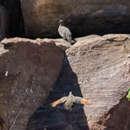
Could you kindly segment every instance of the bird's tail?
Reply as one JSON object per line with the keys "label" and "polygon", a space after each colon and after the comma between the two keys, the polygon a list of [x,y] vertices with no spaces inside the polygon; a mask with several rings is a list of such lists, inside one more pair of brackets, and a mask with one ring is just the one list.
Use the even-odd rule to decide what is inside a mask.
{"label": "bird's tail", "polygon": [[72,45],[76,43],[76,41],[77,40],[73,39],[70,41],[71,45]]}

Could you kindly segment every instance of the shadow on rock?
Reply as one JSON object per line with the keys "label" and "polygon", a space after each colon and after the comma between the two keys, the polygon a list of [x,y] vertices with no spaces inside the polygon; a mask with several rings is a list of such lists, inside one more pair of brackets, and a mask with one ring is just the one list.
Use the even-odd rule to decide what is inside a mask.
{"label": "shadow on rock", "polygon": [[54,101],[64,96],[66,96],[69,94],[70,90],[74,96],[77,96],[82,97],[82,94],[79,86],[77,77],[75,73],[73,72],[66,56],[65,54],[63,67],[60,75],[57,81],[53,87],[53,92],[52,90],[46,102],[46,104],[44,104],[33,114],[28,123],[27,130],[89,130],[87,121],[87,117],[86,117],[83,109],[83,105],[79,104],[74,104],[71,111],[65,109],[63,105],[64,104],[60,104],[55,107],[51,107],[50,103],[51,104]]}
{"label": "shadow on rock", "polygon": [[[130,102],[126,99],[126,95],[122,100],[121,98],[120,104],[116,105],[114,108],[109,111],[109,115],[108,113],[105,118],[106,118],[106,121],[102,124],[105,125],[106,128],[103,130],[130,130],[130,109],[129,105],[130,107]],[[108,121],[107,118],[107,117],[109,117]]]}

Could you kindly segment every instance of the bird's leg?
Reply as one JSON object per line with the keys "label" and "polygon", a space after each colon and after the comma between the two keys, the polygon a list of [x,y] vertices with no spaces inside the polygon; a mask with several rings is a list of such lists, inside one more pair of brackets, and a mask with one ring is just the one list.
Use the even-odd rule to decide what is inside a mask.
{"label": "bird's leg", "polygon": [[82,104],[91,104],[91,102],[85,99],[81,99],[80,102]]}
{"label": "bird's leg", "polygon": [[62,99],[59,99],[57,100],[52,103],[51,104],[52,107],[56,107],[57,104],[60,104],[61,100]]}
{"label": "bird's leg", "polygon": [[66,101],[66,97],[62,97],[64,98],[61,98],[51,103],[52,108],[53,107],[57,107],[55,106],[61,103],[64,103]]}

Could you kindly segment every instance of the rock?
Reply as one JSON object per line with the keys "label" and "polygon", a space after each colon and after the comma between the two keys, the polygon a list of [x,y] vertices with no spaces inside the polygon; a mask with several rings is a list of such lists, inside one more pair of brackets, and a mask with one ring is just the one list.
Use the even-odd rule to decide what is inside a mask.
{"label": "rock", "polygon": [[[130,85],[130,61],[128,57],[129,51],[125,51],[130,49],[129,44],[130,44],[129,35],[124,35],[118,34],[116,35],[107,35],[100,37],[98,36],[90,38],[89,42],[87,38],[85,43],[85,38],[81,38],[81,41],[84,40],[84,43],[80,44],[80,39],[78,45],[76,45],[77,43],[66,50],[66,56],[64,60],[64,63],[62,71],[48,98],[48,103],[51,103],[56,100],[64,96],[68,95],[69,92],[72,91],[73,95],[82,97],[88,100],[93,104],[89,105],[74,105],[71,112],[66,111],[63,104],[57,106],[56,110],[51,111],[50,110],[48,114],[55,116],[51,118],[50,125],[48,122],[47,129],[60,130],[62,125],[62,130],[67,130],[65,129],[67,126],[68,130],[130,130],[130,103],[126,98],[127,91]],[[41,128],[46,127],[45,123],[49,120],[42,116],[39,120],[41,121]],[[41,108],[40,116],[43,113]],[[56,122],[59,118],[60,122]],[[53,122],[56,125],[52,126]],[[45,111],[45,108],[42,109]]]}
{"label": "rock", "polygon": [[[83,95],[83,97],[89,99],[92,103],[92,105],[88,106],[84,106],[85,116],[86,114],[87,118],[90,129],[94,130],[105,129],[110,129],[110,125],[106,125],[115,121],[115,125],[113,122],[112,128],[114,128],[110,130],[117,130],[115,129],[121,130],[126,129],[126,130],[130,129],[128,122],[130,121],[130,118],[125,119],[121,116],[128,115],[129,115],[130,109],[129,107],[130,103],[127,102],[124,98],[129,87],[130,83],[129,73],[130,63],[129,58],[128,60],[127,55],[128,53],[124,50],[122,53],[122,49],[124,45],[124,44],[128,45],[130,44],[130,40],[128,39],[123,41],[123,39],[127,38],[130,36],[128,35],[123,35],[119,34],[115,35],[114,34],[108,37],[108,35],[101,37],[106,39],[102,39],[98,36],[97,41],[93,41],[94,38],[90,39],[92,40],[92,42],[88,42],[87,39],[85,44],[81,44],[78,46],[74,46],[66,51],[69,62],[72,69],[75,74],[77,75],[78,79],[79,86]],[[122,118],[125,120],[120,126],[118,125]],[[108,40],[114,37],[118,40],[110,41]],[[98,129],[99,121],[101,126]],[[130,49],[129,45],[128,47],[127,45],[126,49]],[[124,115],[119,113],[124,112]],[[124,102],[120,101],[123,99]],[[112,109],[114,111],[111,113]],[[110,116],[108,119],[108,115]],[[103,117],[105,117],[104,121]],[[96,126],[95,128],[92,126]]]}
{"label": "rock", "polygon": [[71,44],[68,42],[62,39],[54,39],[56,45],[61,48],[61,49],[65,51],[67,49],[71,47]]}
{"label": "rock", "polygon": [[129,9],[130,2],[128,1],[123,1],[117,0],[113,2],[113,0],[106,1],[100,0],[69,0],[64,1],[58,0],[53,1],[51,0],[31,0],[25,1],[27,0],[21,0],[21,3],[24,20],[25,30],[27,36],[34,37],[45,37],[58,36],[58,31],[57,33],[58,25],[58,20],[62,18],[65,22],[65,24],[69,27],[73,34],[77,36],[86,34],[90,33],[97,34],[117,32],[120,33],[126,33],[130,31],[129,26],[130,17],[129,19],[130,11],[130,7]]}
{"label": "rock", "polygon": [[103,39],[104,38],[98,35],[87,35],[89,36],[85,36],[77,38],[76,39],[77,42],[72,46],[79,46],[83,44],[86,44],[94,42],[102,41]]}
{"label": "rock", "polygon": [[50,38],[46,38],[42,39],[38,38],[36,39],[38,40],[42,41],[40,40],[51,42],[49,41],[54,41],[56,45],[57,46],[63,50],[64,51],[72,46],[71,45],[69,42],[68,42],[62,39],[58,39]]}
{"label": "rock", "polygon": [[52,86],[55,82],[56,81],[62,66],[63,59],[64,55],[64,52],[58,47],[57,47],[53,41],[49,42],[37,40],[33,40],[18,38],[14,38],[10,39],[4,39],[0,44],[0,99],[0,116],[3,120],[5,122],[4,125],[4,130],[10,129],[11,130],[25,130],[29,119],[38,107],[43,103],[44,103],[50,91],[52,90]]}

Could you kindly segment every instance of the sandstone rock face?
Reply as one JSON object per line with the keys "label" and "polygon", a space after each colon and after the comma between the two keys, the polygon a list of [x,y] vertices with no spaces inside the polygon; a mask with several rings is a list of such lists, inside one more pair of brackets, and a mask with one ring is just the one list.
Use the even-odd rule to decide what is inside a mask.
{"label": "sandstone rock face", "polygon": [[[66,95],[72,90],[73,95],[83,97],[91,101],[92,105],[84,105],[86,106],[75,104],[73,107],[72,111],[65,110],[62,103],[55,108],[46,109],[46,105],[37,112],[35,118],[32,122],[35,123],[35,129],[39,128],[39,130],[43,128],[49,130],[51,129],[56,130],[90,130],[130,130],[130,104],[125,97],[128,89],[130,85],[130,61],[129,56],[130,48],[129,43],[130,45],[129,35],[124,35],[118,34],[116,35],[112,34],[110,35],[100,36],[94,35],[77,39],[78,42],[74,45],[66,50],[66,56],[64,60],[63,68],[59,78],[53,88],[54,88],[50,94],[47,102],[50,103]],[[33,128],[29,130],[34,130]]]}
{"label": "sandstone rock face", "polygon": [[[86,42],[85,40],[80,44],[75,45],[66,51],[68,59],[74,73],[76,73],[81,91],[84,97],[88,99],[92,102],[92,105],[86,106],[84,106],[85,116],[86,114],[87,118],[90,129],[95,130],[105,130],[103,129],[112,130],[120,130],[124,129],[129,130],[130,128],[128,121],[129,122],[130,121],[130,117],[126,116],[126,118],[124,118],[125,115],[129,115],[130,113],[129,104],[130,104],[126,99],[122,100],[125,102],[121,102],[121,100],[125,96],[128,89],[130,85],[129,71],[130,65],[130,60],[128,57],[130,48],[129,43],[130,45],[129,35],[116,35],[112,34],[114,35],[106,35],[102,37],[86,38]],[[126,120],[122,123],[124,124],[118,125],[122,120]],[[107,123],[108,118],[109,119],[109,123]],[[125,114],[119,114],[123,112]],[[94,125],[97,123],[99,125]],[[102,118],[105,117],[104,119]]]}
{"label": "sandstone rock face", "polygon": [[79,0],[68,0],[64,1],[60,0],[31,0],[25,1],[27,0],[21,0],[21,3],[24,20],[25,30],[27,36],[36,37],[48,37],[52,36],[57,35],[58,21],[61,18],[65,20],[65,24],[71,29],[73,34],[79,35],[89,33],[95,33],[116,32],[128,32],[129,30],[128,25],[129,27],[130,17],[129,19],[130,11],[130,1],[125,1],[115,0],[117,1],[109,0]]}
{"label": "sandstone rock face", "polygon": [[[25,130],[29,119],[33,113],[46,99],[52,87],[58,76],[61,69],[62,64],[64,55],[63,51],[54,44],[54,42],[49,42],[45,41],[24,39],[19,38],[15,38],[13,39],[7,39],[3,40],[0,44],[0,118],[3,120],[4,130],[10,129],[11,130]],[[4,47],[3,49],[3,45],[4,43]]]}
{"label": "sandstone rock face", "polygon": [[43,41],[41,40],[46,41],[54,41],[56,45],[57,46],[63,50],[64,51],[72,46],[71,45],[71,44],[63,39],[58,39],[52,38],[54,39],[46,38],[43,39],[37,38],[37,40]]}

